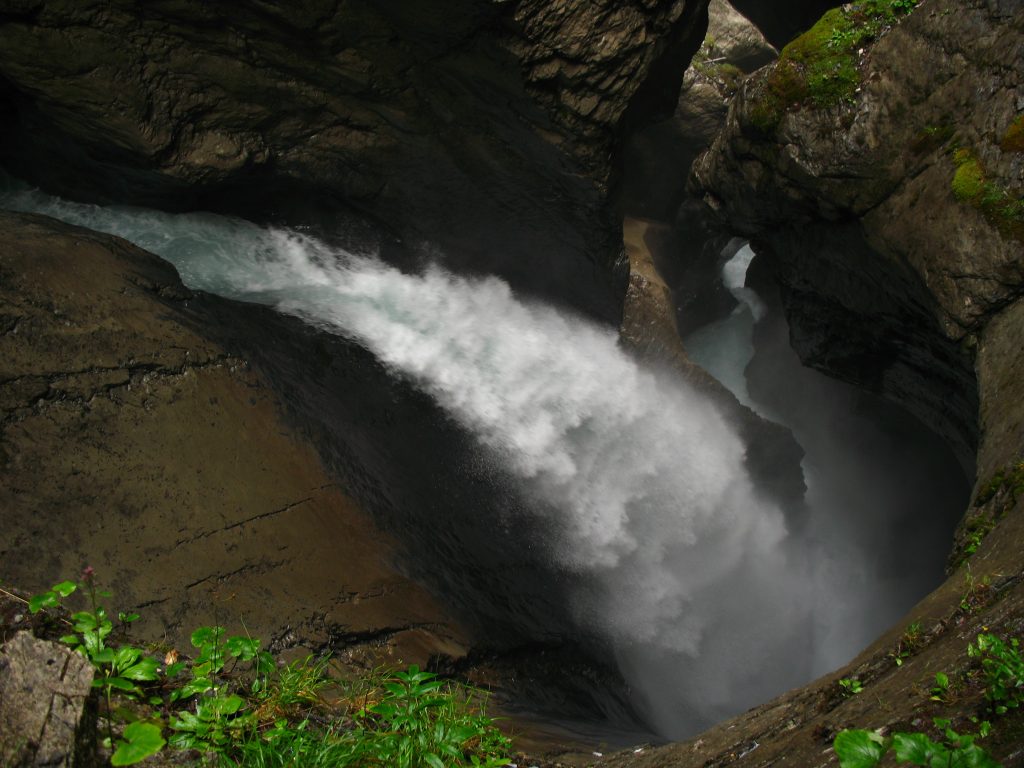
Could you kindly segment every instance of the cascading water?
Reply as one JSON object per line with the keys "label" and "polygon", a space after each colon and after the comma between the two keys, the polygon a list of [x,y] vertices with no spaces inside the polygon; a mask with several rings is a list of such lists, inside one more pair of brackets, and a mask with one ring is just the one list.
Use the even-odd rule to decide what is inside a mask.
{"label": "cascading water", "polygon": [[[391,370],[426,391],[479,442],[481,455],[518,478],[527,497],[536,499],[534,523],[545,532],[547,557],[570,577],[575,622],[609,645],[655,726],[668,736],[681,736],[807,679],[825,652],[815,647],[814,610],[830,597],[814,576],[822,572],[822,549],[788,536],[782,512],[759,496],[744,469],[742,440],[704,396],[682,383],[641,368],[617,346],[616,333],[550,307],[517,298],[501,279],[460,277],[435,266],[408,275],[368,255],[349,253],[298,233],[210,215],[173,215],[137,209],[100,208],[61,201],[15,185],[0,196],[0,207],[32,211],[121,236],[172,261],[188,286],[229,297],[268,304],[322,329],[360,342]],[[843,571],[827,587],[841,589]]]}

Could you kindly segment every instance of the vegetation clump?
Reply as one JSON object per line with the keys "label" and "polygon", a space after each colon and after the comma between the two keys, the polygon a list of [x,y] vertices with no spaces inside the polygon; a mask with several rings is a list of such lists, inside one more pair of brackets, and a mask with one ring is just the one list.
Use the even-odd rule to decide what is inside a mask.
{"label": "vegetation clump", "polygon": [[1001,140],[1000,147],[1005,152],[1024,152],[1024,113],[1016,117],[1010,124]]}
{"label": "vegetation clump", "polygon": [[[975,733],[960,733],[952,728],[952,720],[935,716],[932,721],[938,736],[937,740],[925,732],[897,732],[889,736],[883,730],[847,729],[836,734],[833,746],[842,768],[872,768],[880,763],[886,755],[891,753],[899,764],[940,768],[1001,768],[999,764],[977,742],[986,738],[994,731],[992,723],[971,716],[970,722],[978,728]],[[990,714],[998,718],[1024,703],[1024,658],[1020,656],[1019,641],[1014,637],[1008,643],[991,633],[982,633],[968,647],[968,657],[979,661],[985,685],[984,693]],[[945,703],[949,697],[950,683],[948,675],[940,672],[935,675],[936,684],[930,691],[930,700]]]}
{"label": "vegetation clump", "polygon": [[[405,671],[378,671],[348,684],[329,678],[326,659],[308,657],[280,668],[256,638],[227,635],[223,627],[199,627],[190,637],[195,653],[191,660],[180,659],[173,649],[160,660],[129,643],[110,643],[116,627],[99,601],[110,594],[96,589],[91,567],[79,583],[65,581],[27,601],[32,614],[59,607],[80,588],[88,594],[89,607],[61,620],[73,630],[60,640],[87,657],[96,669],[95,687],[103,693],[107,736],[102,745],[110,752],[110,766],[134,765],[168,748],[205,754],[203,765],[214,764],[227,768],[276,768],[315,766],[326,768],[496,768],[507,765],[510,744],[484,712],[484,692],[444,680],[413,665]],[[120,633],[139,616],[119,614]],[[332,703],[320,694],[327,686],[339,692]]]}
{"label": "vegetation clump", "polygon": [[864,46],[876,39],[887,29],[911,12],[917,4],[917,0],[864,0],[827,11],[812,28],[788,44],[782,51],[777,62],[765,79],[762,91],[751,106],[750,118],[753,125],[767,132],[774,130],[788,108],[807,102],[821,109],[853,100],[861,82],[859,65]]}
{"label": "vegetation clump", "polygon": [[1002,234],[1024,242],[1024,196],[1018,195],[988,179],[980,161],[970,149],[960,148],[953,152],[955,169],[951,184],[952,191],[956,199],[972,206],[981,212],[989,223],[996,227]]}

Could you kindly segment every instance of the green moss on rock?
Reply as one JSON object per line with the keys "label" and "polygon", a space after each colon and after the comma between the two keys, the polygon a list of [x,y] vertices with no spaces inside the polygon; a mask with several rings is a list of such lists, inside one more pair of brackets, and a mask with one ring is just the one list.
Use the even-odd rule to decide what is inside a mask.
{"label": "green moss on rock", "polygon": [[954,151],[953,158],[956,167],[951,183],[951,189],[957,200],[973,206],[983,214],[987,221],[1005,236],[1024,242],[1024,196],[1018,194],[989,180],[981,163],[970,150],[961,148]]}
{"label": "green moss on rock", "polygon": [[859,64],[863,46],[869,43],[914,8],[918,0],[867,0],[827,11],[812,28],[792,41],[782,50],[778,61],[765,77],[764,85],[751,102],[749,113],[751,123],[760,130],[770,132],[774,130],[787,110],[799,104],[807,103],[816,108],[829,108],[854,99],[861,82]]}
{"label": "green moss on rock", "polygon": [[1001,140],[1000,147],[1005,152],[1024,152],[1024,113],[1016,117],[1010,124]]}

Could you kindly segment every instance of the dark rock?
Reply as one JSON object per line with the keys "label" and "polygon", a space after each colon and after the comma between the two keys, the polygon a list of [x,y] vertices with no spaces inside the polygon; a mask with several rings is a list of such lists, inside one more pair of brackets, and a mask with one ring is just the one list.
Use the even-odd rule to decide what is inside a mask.
{"label": "dark rock", "polygon": [[776,52],[756,29],[725,0],[713,0],[710,5],[707,36],[686,70],[673,115],[630,135],[624,149],[624,173],[619,205],[627,215],[670,221],[684,199],[689,167],[699,154],[708,148],[724,122],[729,100],[735,92],[743,75],[773,60]]}
{"label": "dark rock", "polygon": [[52,766],[64,768],[91,768],[95,764],[95,708],[88,705],[94,673],[93,665],[83,656],[58,643],[37,639],[28,632],[17,632],[0,650],[0,764],[9,768],[28,768],[32,766]]}
{"label": "dark rock", "polygon": [[780,48],[796,36],[807,29],[827,10],[838,5],[834,0],[775,0],[769,4],[759,0],[732,0],[733,6],[756,25],[773,45]]}
{"label": "dark rock", "polygon": [[309,224],[311,219],[336,224],[339,210],[356,211],[385,224],[415,252],[432,245],[455,267],[501,273],[520,289],[532,290],[617,324],[623,283],[617,223],[608,214],[604,199],[615,172],[615,151],[624,135],[672,109],[684,68],[703,35],[705,0],[630,2],[449,0],[439,3],[295,0],[274,5],[252,0],[226,8],[192,0],[146,2],[57,2],[25,2],[0,12],[0,159],[14,174],[57,193],[86,200],[112,201],[174,209],[205,208]]}
{"label": "dark rock", "polygon": [[1024,106],[1024,79],[1020,70],[1002,63],[1021,59],[1023,19],[979,1],[962,4],[935,2],[922,6],[861,54],[859,90],[854,100],[823,108],[810,101],[789,105],[769,131],[760,117],[776,66],[758,72],[745,83],[730,110],[726,127],[709,152],[694,166],[698,189],[738,233],[749,235],[772,265],[782,289],[796,347],[806,363],[894,398],[942,434],[968,468],[978,443],[976,387],[972,352],[976,336],[994,316],[1024,293],[1024,268],[1019,237],[974,205],[958,199],[953,190],[957,147],[977,158],[992,189],[1017,195],[1024,184],[1022,155],[1001,149],[1001,138]]}

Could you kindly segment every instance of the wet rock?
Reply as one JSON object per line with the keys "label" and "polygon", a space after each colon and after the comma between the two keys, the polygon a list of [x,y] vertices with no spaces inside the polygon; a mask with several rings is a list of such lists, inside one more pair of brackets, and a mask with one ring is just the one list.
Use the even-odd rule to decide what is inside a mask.
{"label": "wet rock", "polygon": [[14,174],[68,197],[179,209],[205,208],[339,229],[339,213],[367,215],[384,225],[416,255],[440,256],[456,267],[501,273],[521,289],[530,289],[617,324],[623,279],[615,269],[622,253],[616,223],[604,205],[622,135],[672,109],[684,68],[703,35],[705,0],[634,2],[448,0],[428,6],[415,2],[246,2],[224,9],[194,0],[163,0],[154,3],[30,2],[0,11],[0,160]]}
{"label": "wet rock", "polygon": [[217,623],[259,637],[276,648],[343,649],[369,641],[384,649],[413,629],[422,630],[406,661],[424,664],[433,654],[463,654],[466,634],[426,591],[396,570],[398,543],[376,527],[354,495],[362,489],[354,482],[327,471],[315,447],[285,417],[283,401],[245,358],[216,339],[217,323],[230,322],[267,341],[257,311],[229,302],[219,302],[223,318],[181,285],[173,266],[121,240],[33,215],[0,213],[0,308],[18,321],[0,340],[0,506],[5,534],[0,543],[5,578],[36,593],[92,564],[102,584],[114,592],[113,607],[142,614],[136,626],[143,637],[179,645],[196,626]]}
{"label": "wet rock", "polygon": [[28,768],[32,766],[58,766],[62,768],[90,768],[95,764],[95,709],[87,705],[94,673],[91,663],[83,656],[57,643],[38,639],[23,631],[15,634],[0,650],[0,764],[14,768]]}

